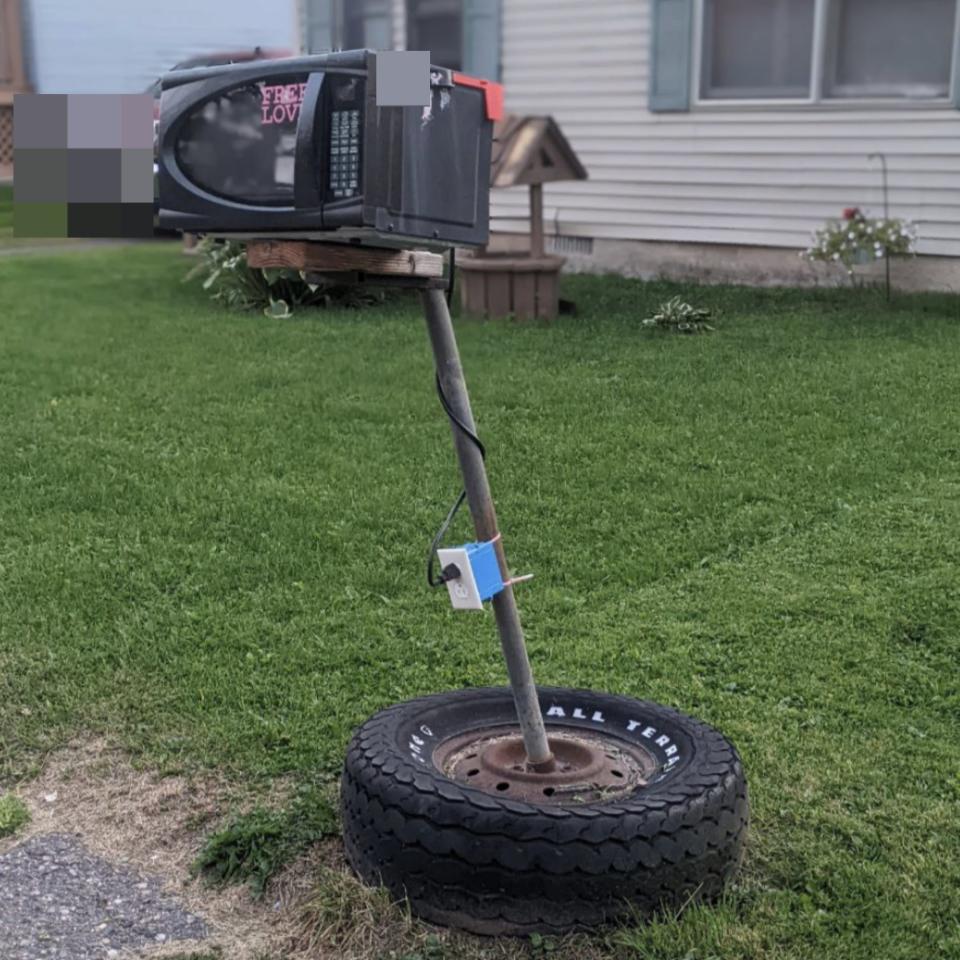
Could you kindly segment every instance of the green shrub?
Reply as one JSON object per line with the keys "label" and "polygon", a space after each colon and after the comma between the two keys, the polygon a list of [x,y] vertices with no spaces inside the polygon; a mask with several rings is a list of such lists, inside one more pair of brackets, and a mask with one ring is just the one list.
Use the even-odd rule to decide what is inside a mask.
{"label": "green shrub", "polygon": [[285,318],[301,307],[340,307],[357,308],[381,302],[385,299],[384,292],[355,285],[308,281],[304,272],[291,269],[262,269],[248,267],[243,243],[205,238],[198,246],[198,262],[186,276],[185,281],[203,277],[202,288],[209,291],[212,299],[234,309],[262,309],[265,315],[272,318]]}

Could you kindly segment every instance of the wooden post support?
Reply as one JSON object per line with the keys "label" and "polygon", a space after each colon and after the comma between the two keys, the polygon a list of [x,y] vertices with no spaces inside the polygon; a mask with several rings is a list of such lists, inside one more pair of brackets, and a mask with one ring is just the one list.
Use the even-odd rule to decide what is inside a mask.
{"label": "wooden post support", "polygon": [[10,96],[12,102],[12,94],[26,90],[27,85],[23,52],[20,0],[0,0],[0,55],[0,93]]}
{"label": "wooden post support", "polygon": [[530,185],[531,238],[531,256],[535,259],[543,258],[545,253],[543,210],[543,183],[535,183]]}
{"label": "wooden post support", "polygon": [[247,262],[251,268],[280,268],[319,273],[359,273],[405,277],[443,277],[444,261],[442,254],[430,252],[368,247],[338,243],[286,240],[254,240],[247,243]]}

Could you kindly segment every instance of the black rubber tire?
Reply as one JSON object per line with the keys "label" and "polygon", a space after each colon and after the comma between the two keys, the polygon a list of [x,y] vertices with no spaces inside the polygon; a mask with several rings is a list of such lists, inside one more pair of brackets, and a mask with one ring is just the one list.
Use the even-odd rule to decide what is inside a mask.
{"label": "black rubber tire", "polygon": [[394,896],[408,899],[413,913],[427,920],[481,934],[553,933],[593,927],[630,915],[648,916],[693,900],[715,898],[739,868],[748,822],[747,788],[741,762],[734,747],[715,729],[669,708],[620,696],[559,688],[538,688],[547,726],[586,729],[645,746],[661,766],[649,784],[615,800],[571,806],[518,802],[449,780],[433,763],[433,750],[448,738],[498,725],[517,725],[509,688],[482,688],[440,694],[392,706],[372,717],[356,732],[348,749],[340,793],[347,859],[364,882],[385,885]]}

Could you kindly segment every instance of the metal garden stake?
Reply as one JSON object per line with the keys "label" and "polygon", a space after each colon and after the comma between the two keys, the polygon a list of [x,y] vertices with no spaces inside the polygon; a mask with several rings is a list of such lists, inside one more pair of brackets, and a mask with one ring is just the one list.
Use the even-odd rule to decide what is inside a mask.
{"label": "metal garden stake", "polygon": [[[491,599],[529,765],[545,773],[550,770],[553,762],[526,648],[513,588],[508,584]],[[474,433],[475,426],[450,314],[443,292],[438,289],[422,290],[425,317],[441,386],[455,414]],[[456,425],[451,423],[453,437],[476,534],[480,541],[494,541],[503,579],[508,580],[508,570],[483,457],[480,451]]]}

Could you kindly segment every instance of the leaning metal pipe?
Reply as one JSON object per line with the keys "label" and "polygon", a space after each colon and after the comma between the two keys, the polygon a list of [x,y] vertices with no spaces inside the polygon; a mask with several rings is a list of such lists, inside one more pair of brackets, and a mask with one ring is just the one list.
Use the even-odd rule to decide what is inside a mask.
{"label": "leaning metal pipe", "polygon": [[[530,766],[547,771],[552,765],[552,757],[524,640],[522,628],[512,586],[508,585],[493,597],[492,603],[528,760]],[[426,289],[422,293],[425,316],[438,374],[443,391],[454,413],[472,432],[476,431],[450,314],[442,290]],[[482,454],[470,439],[451,422],[452,433],[477,538],[481,541],[494,540],[499,532],[496,515]],[[502,540],[496,538],[495,545],[502,577],[506,582],[509,577]]]}

